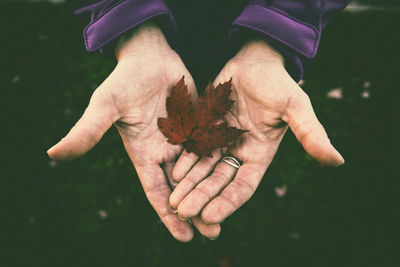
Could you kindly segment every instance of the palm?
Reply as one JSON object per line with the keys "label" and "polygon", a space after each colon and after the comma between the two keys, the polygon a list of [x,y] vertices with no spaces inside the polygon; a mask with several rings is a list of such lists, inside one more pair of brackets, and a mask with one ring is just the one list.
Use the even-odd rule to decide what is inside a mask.
{"label": "palm", "polygon": [[166,139],[159,130],[157,124],[157,118],[166,116],[165,102],[171,87],[182,75],[186,74],[189,85],[188,89],[191,93],[194,99],[197,95],[193,80],[180,59],[175,53],[168,56],[164,55],[165,62],[169,62],[169,66],[153,64],[147,62],[155,62],[156,58],[140,58],[124,59],[117,68],[114,77],[109,76],[118,83],[122,82],[128,86],[124,86],[113,85],[107,88],[112,88],[111,96],[114,101],[114,108],[119,110],[119,118],[115,124],[123,140],[125,147],[133,162],[137,166],[156,163],[160,164],[174,161],[183,148],[169,144]]}
{"label": "palm", "polygon": [[[281,84],[278,80],[283,67],[275,63],[267,62],[249,62],[241,62],[240,66],[234,65],[233,67],[228,64],[221,72],[216,82],[218,83],[228,77],[233,77],[232,82],[232,88],[233,92],[232,97],[235,101],[233,108],[226,117],[229,124],[239,128],[249,130],[243,137],[243,141],[237,146],[231,148],[230,151],[244,162],[254,164],[257,169],[264,172],[266,167],[272,159],[283,136],[287,128],[287,124],[282,119],[286,107],[290,98],[291,93],[282,88],[277,88],[275,84]],[[268,88],[268,90],[260,90],[260,84],[263,84],[264,88]]]}

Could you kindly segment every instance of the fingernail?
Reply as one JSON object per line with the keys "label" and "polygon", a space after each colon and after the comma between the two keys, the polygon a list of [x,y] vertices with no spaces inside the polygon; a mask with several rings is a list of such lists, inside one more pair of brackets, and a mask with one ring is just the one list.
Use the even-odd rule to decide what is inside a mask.
{"label": "fingernail", "polygon": [[211,241],[215,241],[214,240],[218,239],[219,236],[217,236],[213,238],[207,238]]}
{"label": "fingernail", "polygon": [[345,161],[342,155],[339,153],[341,157],[341,164],[344,164],[345,162]]}
{"label": "fingernail", "polygon": [[169,209],[174,213],[177,213],[177,209],[174,208],[169,205]]}
{"label": "fingernail", "polygon": [[174,179],[170,179],[170,183],[174,188],[178,185],[178,181],[177,183]]}
{"label": "fingernail", "polygon": [[339,152],[337,152],[339,157],[340,157],[338,164],[335,166],[337,167],[344,164],[345,162],[344,158],[342,156]]}
{"label": "fingernail", "polygon": [[179,214],[177,214],[178,218],[182,221],[187,221],[187,219],[179,216]]}
{"label": "fingernail", "polygon": [[51,148],[50,148],[46,151],[47,155],[51,158],[51,152],[53,151],[54,147],[53,145]]}

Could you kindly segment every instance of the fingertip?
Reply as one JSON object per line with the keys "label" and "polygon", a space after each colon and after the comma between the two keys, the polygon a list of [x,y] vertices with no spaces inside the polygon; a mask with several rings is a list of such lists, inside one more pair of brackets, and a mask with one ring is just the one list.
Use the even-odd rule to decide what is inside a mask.
{"label": "fingertip", "polygon": [[187,243],[191,241],[192,241],[193,237],[193,235],[191,235],[191,236],[187,238],[178,239],[176,240],[180,241],[184,243]]}
{"label": "fingertip", "polygon": [[170,213],[166,216],[163,217],[163,222],[173,237],[177,240],[181,242],[188,242],[192,240],[194,235],[192,227],[188,221],[182,221],[178,219],[179,217],[175,214]]}
{"label": "fingertip", "polygon": [[63,138],[62,140],[55,145],[49,149],[47,151],[48,156],[52,159],[58,161],[65,161],[73,159],[83,154],[83,152],[78,149],[72,150],[69,143],[67,139]]}
{"label": "fingertip", "polygon": [[341,165],[345,162],[343,157],[342,156],[330,142],[329,140],[327,151],[329,151],[329,153],[327,153],[327,160],[326,165],[332,166],[333,167],[337,167]]}
{"label": "fingertip", "polygon": [[65,160],[69,159],[64,156],[60,151],[60,145],[61,141],[60,141],[49,149],[47,151],[48,156],[53,160],[58,160],[60,161]]}
{"label": "fingertip", "polygon": [[207,206],[202,212],[200,217],[202,222],[205,224],[210,225],[217,224],[221,223],[224,219],[225,218],[219,218],[218,219],[217,214],[220,214],[216,211],[214,211],[212,206]]}
{"label": "fingertip", "polygon": [[184,174],[182,168],[175,166],[172,171],[172,178],[173,182],[178,183],[184,178],[185,174],[185,172]]}
{"label": "fingertip", "polygon": [[[174,189],[170,195],[169,198],[169,203],[172,208],[178,209],[178,208],[184,201],[186,197],[193,189],[195,185],[190,179],[191,178],[186,178],[180,182]],[[187,209],[185,204],[181,206],[181,211]]]}
{"label": "fingertip", "polygon": [[193,153],[189,153],[184,150],[179,158],[176,163],[172,171],[172,178],[175,182],[179,183],[186,175],[197,161],[198,160],[198,156],[197,155]]}
{"label": "fingertip", "polygon": [[324,130],[323,134],[317,133],[309,134],[300,140],[304,148],[309,155],[316,160],[322,164],[328,166],[337,167],[341,165],[345,162],[342,156],[335,148],[331,143]]}
{"label": "fingertip", "polygon": [[220,234],[217,235],[212,237],[208,237],[209,240],[212,241],[217,240],[219,238]]}
{"label": "fingertip", "polygon": [[222,229],[220,224],[218,223],[219,224],[215,224],[214,229],[215,233],[214,231],[214,236],[215,238],[219,237],[220,233],[221,233],[221,229]]}
{"label": "fingertip", "polygon": [[341,154],[330,144],[329,143],[329,147],[324,149],[322,147],[321,151],[316,153],[314,157],[318,161],[324,165],[328,166],[337,167],[344,164],[345,161]]}
{"label": "fingertip", "polygon": [[194,235],[193,231],[190,226],[187,227],[190,227],[190,230],[182,231],[171,233],[174,238],[179,241],[185,243],[189,242],[193,239]]}
{"label": "fingertip", "polygon": [[201,234],[205,236],[210,240],[215,240],[219,238],[221,232],[221,228],[220,224],[207,225],[205,224],[203,225],[204,229],[202,229],[202,231],[199,230]]}
{"label": "fingertip", "polygon": [[[182,201],[184,196],[182,196],[182,194],[180,186],[178,185],[172,192],[170,196],[169,197],[169,204],[171,207],[172,208],[176,210],[176,213],[178,213],[178,210],[180,205]],[[181,210],[182,212],[182,208],[181,206]],[[190,217],[185,217],[188,218]]]}
{"label": "fingertip", "polygon": [[334,151],[336,151],[336,154],[335,158],[336,156],[335,163],[334,162],[333,166],[338,167],[344,164],[345,162],[345,161],[342,155],[336,150]]}
{"label": "fingertip", "polygon": [[52,147],[46,151],[47,155],[52,159],[54,159],[54,155],[53,154],[54,150],[54,146]]}
{"label": "fingertip", "polygon": [[170,209],[174,211],[174,213],[177,213],[177,208],[179,203],[178,203],[176,198],[176,194],[173,193],[176,191],[173,191],[170,196],[169,199],[169,203]]}
{"label": "fingertip", "polygon": [[186,219],[194,217],[199,214],[194,214],[193,210],[189,209],[187,209],[185,203],[183,202],[184,203],[180,203],[177,209],[178,211],[178,217],[182,220],[188,220]]}
{"label": "fingertip", "polygon": [[189,242],[193,239],[194,235],[193,231],[190,231],[190,234],[189,232],[182,235],[181,234],[177,235],[174,236],[175,239],[184,243],[188,243]]}
{"label": "fingertip", "polygon": [[221,230],[221,228],[220,224],[214,224],[210,225],[206,224],[203,223],[200,217],[196,216],[197,217],[192,217],[191,220],[193,224],[201,234],[210,240],[214,240],[218,238],[220,234]]}

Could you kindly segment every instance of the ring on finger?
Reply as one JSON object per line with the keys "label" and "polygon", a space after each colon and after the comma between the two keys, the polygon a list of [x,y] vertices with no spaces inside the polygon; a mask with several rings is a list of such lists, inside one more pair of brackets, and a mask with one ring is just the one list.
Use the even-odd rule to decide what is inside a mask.
{"label": "ring on finger", "polygon": [[222,161],[233,167],[237,169],[241,166],[240,160],[237,158],[233,156],[225,156],[220,160]]}

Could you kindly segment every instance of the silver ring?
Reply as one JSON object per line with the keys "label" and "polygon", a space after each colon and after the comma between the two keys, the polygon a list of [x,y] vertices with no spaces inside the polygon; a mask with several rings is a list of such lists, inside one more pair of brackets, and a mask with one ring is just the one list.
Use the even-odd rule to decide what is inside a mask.
{"label": "silver ring", "polygon": [[236,168],[238,169],[241,165],[240,160],[232,156],[225,156],[220,160],[223,161],[231,166]]}

